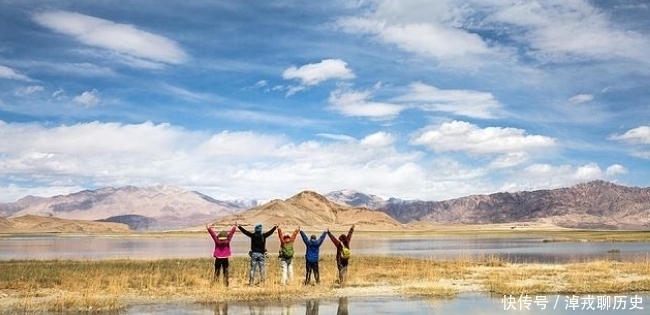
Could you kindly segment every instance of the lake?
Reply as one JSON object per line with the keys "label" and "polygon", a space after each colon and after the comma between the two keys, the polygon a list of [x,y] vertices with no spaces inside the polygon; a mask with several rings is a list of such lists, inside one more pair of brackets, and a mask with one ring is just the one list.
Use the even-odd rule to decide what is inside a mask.
{"label": "lake", "polygon": [[526,314],[530,315],[545,314],[557,315],[580,314],[648,314],[650,306],[650,294],[592,295],[545,295],[522,297],[496,296],[474,293],[463,293],[452,299],[434,299],[383,297],[372,297],[346,298],[267,303],[224,303],[212,305],[189,304],[185,305],[139,305],[128,308],[126,314],[134,315],[155,314],[238,315],[291,315],[295,314],[316,315],[345,315],[376,314],[415,315],[448,314],[488,315],[495,314]]}
{"label": "lake", "polygon": [[[650,242],[545,242],[539,237],[498,238],[474,237],[431,237],[374,238],[357,236],[353,239],[352,248],[355,254],[380,255],[402,255],[425,258],[446,259],[493,256],[512,262],[528,262],[559,263],[600,259],[612,259],[620,261],[631,261],[644,260],[650,257]],[[6,236],[0,237],[0,260],[17,259],[78,259],[87,260],[120,259],[198,258],[211,256],[213,244],[206,232],[205,236],[154,237],[148,236],[105,236],[83,235],[74,236],[52,235]],[[234,256],[247,256],[250,242],[247,237],[237,233],[232,242]],[[327,238],[321,249],[322,254],[334,254],[336,249]],[[277,237],[273,235],[267,243],[267,247],[272,254],[279,248]],[[304,244],[297,238],[295,246],[297,253],[304,253]]]}

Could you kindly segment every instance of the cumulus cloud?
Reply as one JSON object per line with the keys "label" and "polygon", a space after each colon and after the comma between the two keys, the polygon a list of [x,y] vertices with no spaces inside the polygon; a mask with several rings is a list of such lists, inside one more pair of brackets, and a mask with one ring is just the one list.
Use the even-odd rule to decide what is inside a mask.
{"label": "cumulus cloud", "polygon": [[6,79],[22,81],[31,81],[33,80],[24,75],[9,67],[2,65],[0,65],[0,79]]}
{"label": "cumulus cloud", "polygon": [[498,100],[490,93],[468,90],[442,90],[435,87],[419,82],[411,84],[407,93],[397,98],[396,100],[413,104],[422,110],[449,113],[462,116],[474,118],[488,119],[497,117],[502,106]]}
{"label": "cumulus cloud", "polygon": [[589,102],[593,100],[594,98],[594,96],[589,94],[579,94],[570,98],[569,101],[570,104],[579,104]]}
{"label": "cumulus cloud", "polygon": [[610,140],[624,141],[622,142],[645,144],[650,144],[650,126],[641,126],[636,128],[631,129],[621,135],[614,135],[610,136]]}
{"label": "cumulus cloud", "polygon": [[324,193],[344,187],[370,187],[374,190],[391,191],[401,195],[405,188],[393,190],[393,185],[406,185],[424,178],[421,167],[415,163],[421,157],[417,153],[396,151],[391,145],[391,136],[387,133],[379,132],[348,141],[324,141],[308,140],[301,142],[290,141],[282,135],[263,134],[249,131],[194,132],[166,124],[124,124],[95,122],[71,125],[47,126],[28,124],[5,123],[0,121],[0,134],[6,135],[0,143],[0,151],[3,155],[0,166],[0,180],[11,174],[12,180],[27,180],[51,187],[65,186],[78,187],[90,182],[98,186],[143,185],[167,183],[184,187],[201,187],[200,191],[221,197],[225,189],[230,196],[261,198],[290,196],[302,189],[315,189]]}
{"label": "cumulus cloud", "polygon": [[330,93],[329,99],[330,107],[332,110],[336,111],[345,116],[364,117],[381,120],[386,119],[390,119],[396,117],[402,110],[406,109],[406,106],[396,104],[381,102],[374,102],[369,100],[372,95],[371,91],[352,91],[344,89],[337,89]]}
{"label": "cumulus cloud", "polygon": [[615,164],[608,166],[605,172],[606,175],[610,177],[613,176],[617,175],[624,174],[628,173],[628,169],[625,167],[619,164]]}
{"label": "cumulus cloud", "polygon": [[424,128],[416,133],[410,141],[411,144],[425,146],[436,152],[457,151],[466,152],[472,154],[484,154],[517,153],[546,148],[551,148],[555,146],[555,139],[549,137],[538,135],[526,135],[525,130],[513,128],[493,127],[481,128],[468,122],[458,121],[453,121],[436,126],[432,126]]}
{"label": "cumulus cloud", "polygon": [[293,66],[287,69],[283,73],[283,78],[288,80],[295,79],[300,80],[302,85],[309,86],[313,86],[330,79],[340,79],[345,80],[354,78],[355,76],[351,69],[348,68],[345,61],[338,59],[326,59],[316,63],[312,63],[298,67]]}
{"label": "cumulus cloud", "polygon": [[114,53],[120,54],[132,65],[149,67],[146,62],[158,62],[174,64],[179,64],[187,60],[187,55],[176,42],[166,37],[142,30],[132,25],[117,23],[107,20],[74,12],[58,11],[51,11],[35,14],[33,18],[35,22],[54,31],[74,38],[87,45],[108,50]]}
{"label": "cumulus cloud", "polygon": [[82,105],[90,107],[99,104],[101,100],[99,96],[98,91],[95,89],[89,91],[85,91],[79,95],[73,98],[74,102]]}
{"label": "cumulus cloud", "polygon": [[360,145],[363,147],[384,147],[392,145],[395,141],[395,137],[389,133],[383,132],[378,132],[367,136],[360,141]]}

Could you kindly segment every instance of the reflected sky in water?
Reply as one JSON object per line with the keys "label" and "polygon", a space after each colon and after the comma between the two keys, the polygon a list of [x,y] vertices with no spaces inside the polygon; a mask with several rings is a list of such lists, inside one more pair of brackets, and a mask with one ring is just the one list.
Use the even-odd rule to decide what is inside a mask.
{"label": "reflected sky in water", "polygon": [[[618,299],[613,295],[593,295],[571,296],[559,295],[537,296],[530,296],[531,303],[518,304],[520,300],[529,301],[518,297],[513,297],[514,304],[509,303],[508,297],[498,296],[491,296],[475,293],[466,293],[452,299],[411,299],[390,297],[374,298],[346,298],[284,302],[258,303],[244,303],[238,302],[203,305],[192,304],[184,305],[142,305],[129,308],[126,313],[132,315],[157,314],[237,315],[346,315],[386,314],[422,315],[439,314],[479,314],[483,315],[500,314],[527,314],[531,315],[544,314],[558,315],[579,314],[612,314],[616,315],[629,314],[648,314],[650,307],[650,295],[628,294],[618,295]],[[612,302],[610,306],[606,308],[604,302],[608,299]],[[599,309],[598,299],[603,301]],[[535,301],[546,301],[546,303],[535,303]],[[613,304],[616,299],[619,303]],[[593,301],[592,305],[587,301]]]}
{"label": "reflected sky in water", "polygon": [[[356,255],[404,255],[415,257],[447,259],[494,256],[513,262],[531,262],[558,263],[606,258],[622,261],[644,260],[650,257],[650,242],[545,242],[540,238],[490,238],[419,237],[392,239],[383,238],[355,237],[352,245]],[[176,237],[108,236],[55,236],[49,235],[0,237],[0,259],[82,259],[86,260],[121,259],[201,258],[211,256],[213,244],[206,232],[206,236]],[[234,256],[247,256],[250,242],[248,238],[237,233],[232,244]],[[335,248],[328,239],[321,249],[321,254],[335,254]],[[277,238],[270,237],[266,247],[273,253],[279,246]],[[298,239],[295,244],[296,252],[300,255],[304,253],[304,244]]]}

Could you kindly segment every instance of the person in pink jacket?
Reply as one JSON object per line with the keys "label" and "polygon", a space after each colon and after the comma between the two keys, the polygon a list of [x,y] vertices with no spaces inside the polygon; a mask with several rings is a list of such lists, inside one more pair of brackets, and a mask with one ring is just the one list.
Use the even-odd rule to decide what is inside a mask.
{"label": "person in pink jacket", "polygon": [[230,243],[238,225],[236,224],[228,231],[221,231],[217,234],[209,224],[206,224],[207,230],[213,240],[215,245],[213,253],[213,257],[215,258],[214,266],[215,270],[214,273],[215,281],[219,281],[221,269],[223,270],[225,287],[229,285],[228,269],[229,265],[229,258],[231,255]]}

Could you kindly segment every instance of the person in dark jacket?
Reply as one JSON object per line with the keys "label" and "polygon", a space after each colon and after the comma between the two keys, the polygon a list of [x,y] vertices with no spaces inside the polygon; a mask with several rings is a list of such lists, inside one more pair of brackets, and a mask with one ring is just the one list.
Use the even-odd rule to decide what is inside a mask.
{"label": "person in dark jacket", "polygon": [[331,233],[328,228],[327,233],[331,240],[337,249],[336,259],[338,272],[338,282],[340,286],[344,286],[346,282],[347,278],[347,270],[349,258],[343,257],[342,253],[344,248],[349,251],[350,243],[354,229],[354,225],[352,225],[349,230],[347,235],[345,234],[341,234],[338,239]]}
{"label": "person in dark jacket", "polygon": [[267,252],[266,247],[266,239],[274,233],[278,226],[276,223],[269,231],[262,233],[263,228],[261,224],[257,224],[254,228],[254,233],[247,230],[240,225],[238,227],[240,231],[251,239],[251,245],[249,255],[251,259],[249,277],[249,285],[253,285],[256,271],[259,268],[260,276],[260,282],[265,282],[265,260]]}
{"label": "person in dark jacket", "polygon": [[311,235],[309,239],[307,237],[305,233],[301,230],[300,233],[303,240],[306,246],[306,252],[305,256],[306,262],[306,274],[305,278],[304,285],[308,285],[311,281],[311,275],[313,271],[316,284],[320,284],[318,260],[319,262],[319,250],[324,240],[327,233],[323,232],[318,240],[316,235]]}

